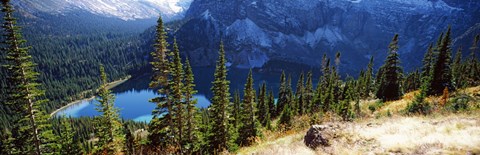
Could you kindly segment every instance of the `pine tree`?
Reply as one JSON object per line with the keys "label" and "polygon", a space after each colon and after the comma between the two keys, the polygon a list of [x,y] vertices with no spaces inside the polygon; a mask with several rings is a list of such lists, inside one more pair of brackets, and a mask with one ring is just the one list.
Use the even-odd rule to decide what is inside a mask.
{"label": "pine tree", "polygon": [[268,102],[269,114],[268,112],[270,119],[271,119],[275,118],[273,117],[276,112],[277,114],[276,109],[277,109],[275,103],[275,99],[273,93],[273,91],[270,91],[268,94]]}
{"label": "pine tree", "polygon": [[385,59],[385,64],[381,67],[382,69],[382,73],[378,91],[379,91],[377,94],[377,98],[379,98],[385,101],[395,100],[399,99],[402,94],[401,88],[400,85],[402,78],[402,70],[400,66],[399,67],[400,60],[399,62],[398,45],[398,34],[397,34],[393,37],[392,41],[389,46],[389,54],[386,60]]}
{"label": "pine tree", "polygon": [[125,136],[125,152],[127,155],[131,155],[135,154],[135,137],[132,133],[128,126],[126,125],[128,124],[124,124],[123,127],[124,132]]}
{"label": "pine tree", "polygon": [[365,88],[365,93],[363,97],[369,97],[370,95],[371,92],[372,94],[374,87],[374,82],[372,76],[373,78],[373,70],[374,60],[373,55],[370,59],[369,64],[368,62],[367,71],[363,74],[365,74],[364,82]]}
{"label": "pine tree", "polygon": [[150,145],[154,152],[162,152],[168,149],[169,146],[174,143],[173,137],[174,133],[173,128],[174,130],[173,117],[169,112],[173,111],[173,106],[172,102],[169,97],[171,93],[169,85],[170,81],[170,63],[168,57],[168,53],[167,47],[169,46],[166,40],[167,36],[163,26],[163,21],[161,17],[158,18],[156,29],[156,35],[154,47],[156,51],[151,52],[152,60],[151,62],[153,75],[150,82],[149,87],[153,89],[158,89],[157,92],[159,96],[150,100],[150,102],[156,103],[157,106],[152,112],[153,117],[149,125],[149,133],[148,137]]}
{"label": "pine tree", "polygon": [[313,103],[314,95],[313,84],[312,77],[312,73],[311,71],[307,73],[307,77],[306,84],[303,94],[304,94],[305,108],[306,108],[305,112],[312,112]]}
{"label": "pine tree", "polygon": [[233,104],[232,115],[234,119],[234,121],[232,122],[235,129],[238,129],[240,122],[240,105],[241,103],[240,94],[238,90],[237,89],[234,93]]}
{"label": "pine tree", "polygon": [[295,98],[296,102],[297,111],[296,113],[300,114],[298,115],[303,115],[305,111],[306,107],[304,95],[304,75],[303,71],[300,75],[299,79],[297,83]]}
{"label": "pine tree", "polygon": [[173,48],[173,52],[171,53],[172,63],[170,63],[170,71],[171,69],[170,75],[172,79],[169,84],[170,86],[172,95],[171,95],[169,100],[173,103],[173,110],[168,112],[173,116],[173,122],[175,127],[173,128],[174,134],[174,140],[177,146],[178,147],[176,151],[184,151],[182,142],[184,142],[183,135],[184,137],[184,129],[185,125],[184,118],[185,117],[184,113],[186,106],[185,106],[183,90],[184,84],[183,86],[184,74],[183,65],[181,59],[176,39],[174,39]]}
{"label": "pine tree", "polygon": [[480,76],[478,76],[480,73],[480,63],[476,54],[476,53],[478,49],[478,44],[480,40],[480,35],[476,35],[476,38],[475,36],[471,49],[470,47],[471,52],[469,56],[469,60],[467,62],[465,69],[467,71],[466,76],[467,85],[470,86],[476,86],[480,84]]}
{"label": "pine tree", "polygon": [[213,96],[211,104],[209,108],[210,114],[209,140],[209,144],[211,151],[216,153],[221,152],[227,150],[232,150],[237,148],[234,142],[236,138],[232,124],[229,123],[231,116],[229,107],[230,103],[230,99],[229,86],[230,82],[227,78],[227,73],[224,46],[222,41],[220,45],[219,56],[217,62],[213,84],[212,88]]}
{"label": "pine tree", "polygon": [[452,75],[453,83],[455,88],[460,88],[464,85],[463,74],[464,74],[462,70],[462,48],[459,48],[456,53],[455,56],[452,66]]}
{"label": "pine tree", "polygon": [[32,58],[29,52],[30,47],[25,46],[26,40],[23,39],[20,28],[17,25],[16,19],[13,17],[14,11],[8,0],[2,0],[2,11],[4,14],[4,22],[2,26],[4,30],[4,41],[2,41],[2,52],[5,51],[6,53],[4,66],[7,73],[7,84],[5,92],[7,97],[4,104],[11,110],[10,114],[12,116],[11,124],[13,124],[11,136],[8,136],[7,143],[12,144],[11,154],[41,154],[56,153],[57,146],[52,142],[57,139],[53,134],[49,120],[49,116],[45,114],[44,110],[40,107],[44,103],[48,101],[44,99],[44,91],[40,90],[40,84],[36,82],[39,74],[35,70],[36,65],[32,62]]}
{"label": "pine tree", "polygon": [[434,59],[433,44],[430,44],[428,48],[427,52],[426,52],[422,62],[423,64],[422,68],[422,72],[421,76],[422,78],[425,77],[430,76],[432,65],[432,63]]}
{"label": "pine tree", "polygon": [[290,108],[291,111],[293,115],[296,115],[298,111],[298,106],[296,104],[295,99],[295,95],[292,89],[292,78],[290,74],[287,80],[287,84],[286,91],[287,96],[286,101],[287,101],[286,104],[289,104]]}
{"label": "pine tree", "polygon": [[275,117],[280,115],[280,114],[283,110],[285,105],[289,102],[288,95],[289,95],[288,92],[287,87],[288,87],[285,74],[283,71],[280,78],[280,85],[278,97],[277,106]]}
{"label": "pine tree", "polygon": [[120,122],[119,114],[118,113],[118,109],[114,107],[114,103],[115,97],[108,88],[107,77],[103,65],[100,65],[100,72],[102,85],[100,86],[98,94],[98,102],[96,110],[102,114],[98,117],[96,122],[97,130],[97,135],[99,139],[97,146],[100,151],[104,152],[108,152],[108,154],[115,154],[121,151],[124,141],[121,128],[122,126]]}
{"label": "pine tree", "polygon": [[431,87],[430,85],[431,90],[426,94],[428,95],[437,95],[442,93],[445,87],[446,87],[450,90],[454,90],[452,83],[451,66],[451,42],[452,44],[451,35],[451,28],[450,26],[445,34],[445,35],[436,49],[438,53],[436,57],[436,61],[433,66],[432,74]]}
{"label": "pine tree", "polygon": [[250,70],[244,90],[244,96],[243,103],[241,106],[241,125],[238,132],[239,134],[238,143],[242,146],[248,146],[254,143],[255,138],[260,135],[259,134],[258,126],[258,121],[255,116],[255,91],[253,82],[252,71]]}
{"label": "pine tree", "polygon": [[265,126],[267,122],[266,123],[267,115],[269,115],[269,106],[267,102],[268,102],[267,95],[267,87],[265,82],[264,81],[260,89],[258,97],[258,102],[257,114],[259,122],[261,122],[262,126]]}
{"label": "pine tree", "polygon": [[59,143],[61,146],[60,152],[63,154],[74,155],[78,155],[82,154],[82,152],[79,146],[79,142],[77,140],[79,139],[75,139],[75,133],[77,133],[73,131],[73,127],[74,128],[70,122],[73,120],[70,118],[64,118],[66,119],[61,119],[61,127],[60,132]]}
{"label": "pine tree", "polygon": [[283,110],[281,114],[280,119],[278,123],[278,127],[276,128],[282,129],[280,130],[286,131],[290,130],[292,127],[292,121],[293,115],[289,104],[286,104],[284,109]]}
{"label": "pine tree", "polygon": [[198,143],[199,145],[200,138],[201,137],[197,136],[201,134],[197,131],[198,127],[198,122],[196,118],[198,109],[195,105],[197,104],[197,100],[192,97],[198,92],[194,89],[195,85],[194,80],[194,75],[188,59],[186,59],[185,64],[185,77],[184,81],[185,85],[184,84],[185,104],[187,109],[186,110],[186,114],[185,118],[186,122],[186,132],[185,141],[187,153],[188,154],[195,152],[200,149]]}

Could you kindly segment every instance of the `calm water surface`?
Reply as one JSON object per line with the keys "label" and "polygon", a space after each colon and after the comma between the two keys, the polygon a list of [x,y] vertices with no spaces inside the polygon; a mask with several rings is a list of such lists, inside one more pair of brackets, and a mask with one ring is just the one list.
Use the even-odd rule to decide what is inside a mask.
{"label": "calm water surface", "polygon": [[[145,75],[130,79],[130,80],[114,88],[112,91],[115,95],[115,106],[120,109],[120,114],[123,119],[132,120],[142,122],[144,121],[149,122],[152,117],[151,112],[157,105],[148,101],[156,96],[158,96],[154,90],[148,89],[148,84],[150,80],[150,75]],[[210,67],[197,67],[193,69],[195,76],[196,90],[198,90],[198,94],[194,96],[197,101],[197,107],[202,108],[206,108],[210,104],[211,92],[210,90],[213,79],[214,68]],[[87,116],[92,117],[100,114],[95,109],[98,102],[95,100],[84,100],[84,101],[66,108],[56,113],[56,116],[65,116],[78,117]],[[242,93],[249,70],[241,69],[230,69],[228,73],[228,78],[231,82],[230,86],[232,94],[235,90],[239,90]],[[279,81],[280,73],[268,73],[254,72],[253,76],[255,80],[255,85],[259,86],[263,81],[267,82],[268,89],[275,90],[275,95],[279,85]],[[292,86],[295,87],[297,77],[293,75]]]}

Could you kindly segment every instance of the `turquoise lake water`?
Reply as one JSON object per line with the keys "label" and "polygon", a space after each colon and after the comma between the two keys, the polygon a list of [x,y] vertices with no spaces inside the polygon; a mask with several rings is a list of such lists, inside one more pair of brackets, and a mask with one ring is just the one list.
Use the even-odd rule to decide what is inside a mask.
{"label": "turquoise lake water", "polygon": [[[157,106],[153,103],[149,102],[149,100],[157,96],[154,90],[148,89],[148,84],[150,81],[150,75],[146,74],[141,76],[137,76],[112,89],[112,91],[115,96],[115,105],[119,110],[120,115],[123,119],[132,120],[140,122],[149,122],[152,118],[151,112]],[[210,89],[213,78],[214,68],[208,67],[198,67],[193,69],[196,85],[195,89],[198,90],[198,94],[194,96],[197,101],[197,107],[202,108],[207,108],[210,104],[209,100],[212,96]],[[97,100],[85,100],[76,104],[63,109],[55,114],[57,116],[86,117],[91,117],[99,115],[99,112],[95,111]],[[233,69],[229,69],[228,78],[230,81],[230,91],[233,97],[233,91],[238,90],[242,95],[245,83],[249,70],[241,69]],[[258,89],[261,83],[266,82],[269,90],[273,90],[276,96],[279,86],[279,81],[280,73],[268,73],[254,72],[253,76],[256,87]],[[297,77],[298,76],[292,75],[292,87],[295,88]]]}

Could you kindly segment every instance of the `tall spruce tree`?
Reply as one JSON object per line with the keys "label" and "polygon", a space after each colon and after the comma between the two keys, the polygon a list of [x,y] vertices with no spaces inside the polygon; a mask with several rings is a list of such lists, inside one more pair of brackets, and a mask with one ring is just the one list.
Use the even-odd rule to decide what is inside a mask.
{"label": "tall spruce tree", "polygon": [[314,97],[313,83],[312,78],[312,73],[311,71],[307,73],[307,76],[305,88],[303,94],[304,92],[304,96],[305,108],[306,108],[305,112],[312,112],[312,109],[313,105],[312,105]]}
{"label": "tall spruce tree", "polygon": [[464,78],[464,74],[462,68],[463,70],[462,57],[462,48],[459,48],[456,53],[455,56],[452,66],[452,76],[453,84],[455,88],[462,88],[462,85],[463,87],[465,82]]}
{"label": "tall spruce tree", "polygon": [[200,149],[198,144],[199,144],[201,139],[200,134],[197,130],[199,127],[197,119],[196,119],[198,108],[196,108],[197,100],[192,97],[198,92],[194,89],[195,85],[194,80],[194,75],[192,69],[190,65],[189,59],[186,59],[185,64],[185,70],[184,89],[183,89],[185,96],[186,114],[185,118],[186,124],[186,131],[185,142],[184,142],[186,145],[185,149],[187,150],[186,154],[191,154],[196,151]]}
{"label": "tall spruce tree", "polygon": [[369,97],[370,95],[371,92],[372,94],[374,87],[374,82],[372,76],[373,78],[373,73],[374,57],[372,56],[368,64],[367,69],[364,76],[365,76],[364,80],[365,92],[363,97]]}
{"label": "tall spruce tree", "polygon": [[398,34],[395,34],[389,46],[389,54],[386,60],[385,59],[385,63],[381,68],[382,73],[378,91],[377,94],[377,98],[379,98],[383,100],[384,101],[396,100],[400,98],[402,94],[400,84],[402,80],[402,70],[400,66],[398,65],[400,64],[398,50],[399,49],[398,44]]}
{"label": "tall spruce tree", "polygon": [[107,77],[103,65],[100,65],[101,85],[98,92],[98,102],[96,110],[102,114],[98,117],[96,122],[97,130],[97,135],[99,139],[97,146],[100,152],[106,152],[109,154],[114,154],[119,153],[122,149],[123,144],[122,125],[121,126],[118,110],[114,105],[115,98],[111,92],[108,88]]}
{"label": "tall spruce tree", "polygon": [[173,136],[174,138],[174,130],[173,118],[170,113],[173,109],[173,105],[169,97],[171,93],[169,85],[170,80],[170,62],[168,56],[168,51],[167,47],[169,46],[166,40],[167,38],[165,30],[163,26],[163,21],[160,15],[158,22],[157,20],[155,43],[154,45],[155,51],[151,53],[152,60],[151,61],[152,69],[152,73],[153,73],[149,87],[153,89],[158,89],[157,92],[159,96],[150,100],[150,102],[156,103],[157,105],[155,109],[152,112],[153,117],[149,124],[149,133],[148,138],[152,151],[157,152],[162,152],[167,149],[170,145],[174,143]]}
{"label": "tall spruce tree", "polygon": [[237,89],[234,93],[233,102],[233,106],[232,113],[233,119],[234,117],[233,125],[235,129],[238,129],[240,122],[240,111],[241,107],[240,109],[241,101],[240,94],[238,90]]}
{"label": "tall spruce tree", "polygon": [[241,125],[238,131],[239,132],[238,143],[242,146],[248,146],[254,143],[255,138],[260,135],[259,128],[259,123],[255,116],[255,95],[255,91],[253,81],[252,71],[250,70],[249,75],[248,73],[247,81],[245,85],[244,92],[243,104],[241,106]]}
{"label": "tall spruce tree", "polygon": [[4,129],[13,132],[7,136],[6,143],[10,145],[8,154],[34,154],[38,155],[43,154],[56,153],[57,148],[53,141],[57,139],[52,132],[49,117],[40,106],[47,101],[44,98],[45,91],[39,89],[40,85],[37,81],[39,73],[35,71],[36,64],[32,62],[32,58],[29,52],[30,47],[25,45],[26,41],[22,36],[20,27],[17,26],[17,21],[13,16],[14,12],[13,8],[9,0],[2,0],[2,11],[4,14],[4,22],[2,26],[3,30],[2,52],[6,52],[5,59],[5,65],[7,85],[5,90],[7,98],[3,104],[11,110],[9,115],[12,115],[11,123],[13,127],[10,129]]}
{"label": "tall spruce tree", "polygon": [[296,91],[295,96],[295,100],[296,104],[295,104],[297,108],[297,112],[296,113],[300,114],[298,115],[303,115],[306,109],[305,107],[306,107],[304,95],[304,74],[303,71],[300,75],[299,79],[297,83]]}
{"label": "tall spruce tree", "polygon": [[81,155],[82,153],[81,149],[80,148],[80,144],[77,137],[76,139],[75,137],[76,131],[75,133],[74,128],[70,122],[72,121],[72,118],[65,118],[60,120],[61,122],[61,127],[60,131],[59,144],[61,145],[60,150],[61,154],[76,155]]}
{"label": "tall spruce tree", "polygon": [[219,56],[216,66],[214,80],[212,83],[213,85],[211,89],[213,93],[213,96],[211,104],[209,108],[210,114],[209,139],[210,152],[218,153],[227,150],[232,150],[237,148],[236,144],[234,142],[236,138],[232,124],[229,123],[231,116],[229,107],[230,103],[230,97],[229,86],[230,82],[227,78],[227,70],[226,65],[225,52],[223,43],[222,41],[220,45]]}
{"label": "tall spruce tree", "polygon": [[281,111],[282,112],[285,105],[288,104],[289,100],[288,87],[287,80],[285,74],[285,72],[282,72],[280,79],[280,85],[278,97],[277,106],[275,117],[280,115]]}
{"label": "tall spruce tree", "polygon": [[270,91],[268,94],[268,100],[269,116],[272,120],[273,119],[276,113],[277,108],[276,107],[275,100],[274,96],[273,91]]}
{"label": "tall spruce tree", "polygon": [[470,53],[469,58],[465,67],[468,72],[466,74],[466,81],[468,86],[475,86],[480,84],[480,76],[478,76],[480,73],[480,63],[476,54],[476,53],[478,49],[478,44],[480,40],[480,35],[476,35],[473,42],[472,46],[470,49],[471,52]]}
{"label": "tall spruce tree", "polygon": [[438,95],[442,93],[445,88],[448,88],[448,90],[454,90],[452,83],[451,66],[451,46],[452,42],[451,37],[451,28],[450,26],[442,39],[440,44],[436,43],[438,45],[436,49],[437,51],[436,60],[433,66],[432,71],[432,78],[431,82],[430,87],[431,88],[429,92],[427,92],[427,95]]}
{"label": "tall spruce tree", "polygon": [[257,114],[259,122],[261,122],[262,126],[265,126],[267,122],[266,123],[267,115],[269,115],[269,108],[267,94],[267,89],[266,82],[263,82],[260,88],[260,89],[257,102],[258,102],[257,107],[258,107]]}
{"label": "tall spruce tree", "polygon": [[184,151],[182,142],[184,142],[183,135],[184,137],[184,132],[185,124],[184,120],[185,114],[185,109],[186,109],[183,91],[184,87],[184,76],[183,63],[182,65],[180,54],[176,40],[174,38],[173,47],[173,52],[171,53],[172,63],[169,64],[171,69],[170,75],[172,79],[169,84],[170,86],[172,95],[168,96],[171,98],[168,100],[172,101],[173,107],[172,111],[169,111],[173,118],[173,122],[175,127],[173,128],[174,132],[174,140],[177,146],[178,147],[176,151]]}

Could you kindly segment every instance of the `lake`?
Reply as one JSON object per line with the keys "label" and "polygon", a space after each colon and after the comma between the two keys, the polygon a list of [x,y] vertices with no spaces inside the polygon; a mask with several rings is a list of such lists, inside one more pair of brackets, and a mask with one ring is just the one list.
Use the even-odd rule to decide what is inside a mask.
{"label": "lake", "polygon": [[[149,73],[144,75],[132,78],[111,90],[115,96],[115,105],[119,110],[120,115],[123,119],[141,122],[149,122],[152,118],[151,112],[157,106],[153,103],[149,102],[149,100],[157,96],[156,91],[148,88],[148,84],[150,81],[150,77]],[[209,100],[212,96],[210,89],[212,85],[214,69],[213,67],[195,67],[193,70],[195,77],[196,90],[198,90],[198,94],[193,97],[198,100],[197,107],[202,108],[207,108],[210,104]],[[97,101],[95,100],[85,100],[63,109],[55,114],[57,116],[62,116],[81,117],[86,116],[90,117],[98,115],[100,114],[95,110]],[[233,93],[236,89],[242,94],[244,86],[249,70],[245,69],[230,68],[228,74],[228,79],[231,81],[230,86],[230,91],[233,97]],[[278,90],[280,73],[265,73],[254,70],[253,75],[255,84],[257,89],[262,82],[266,82],[269,90],[273,90],[275,94]],[[294,90],[295,88],[297,77],[292,75],[292,84]]]}

